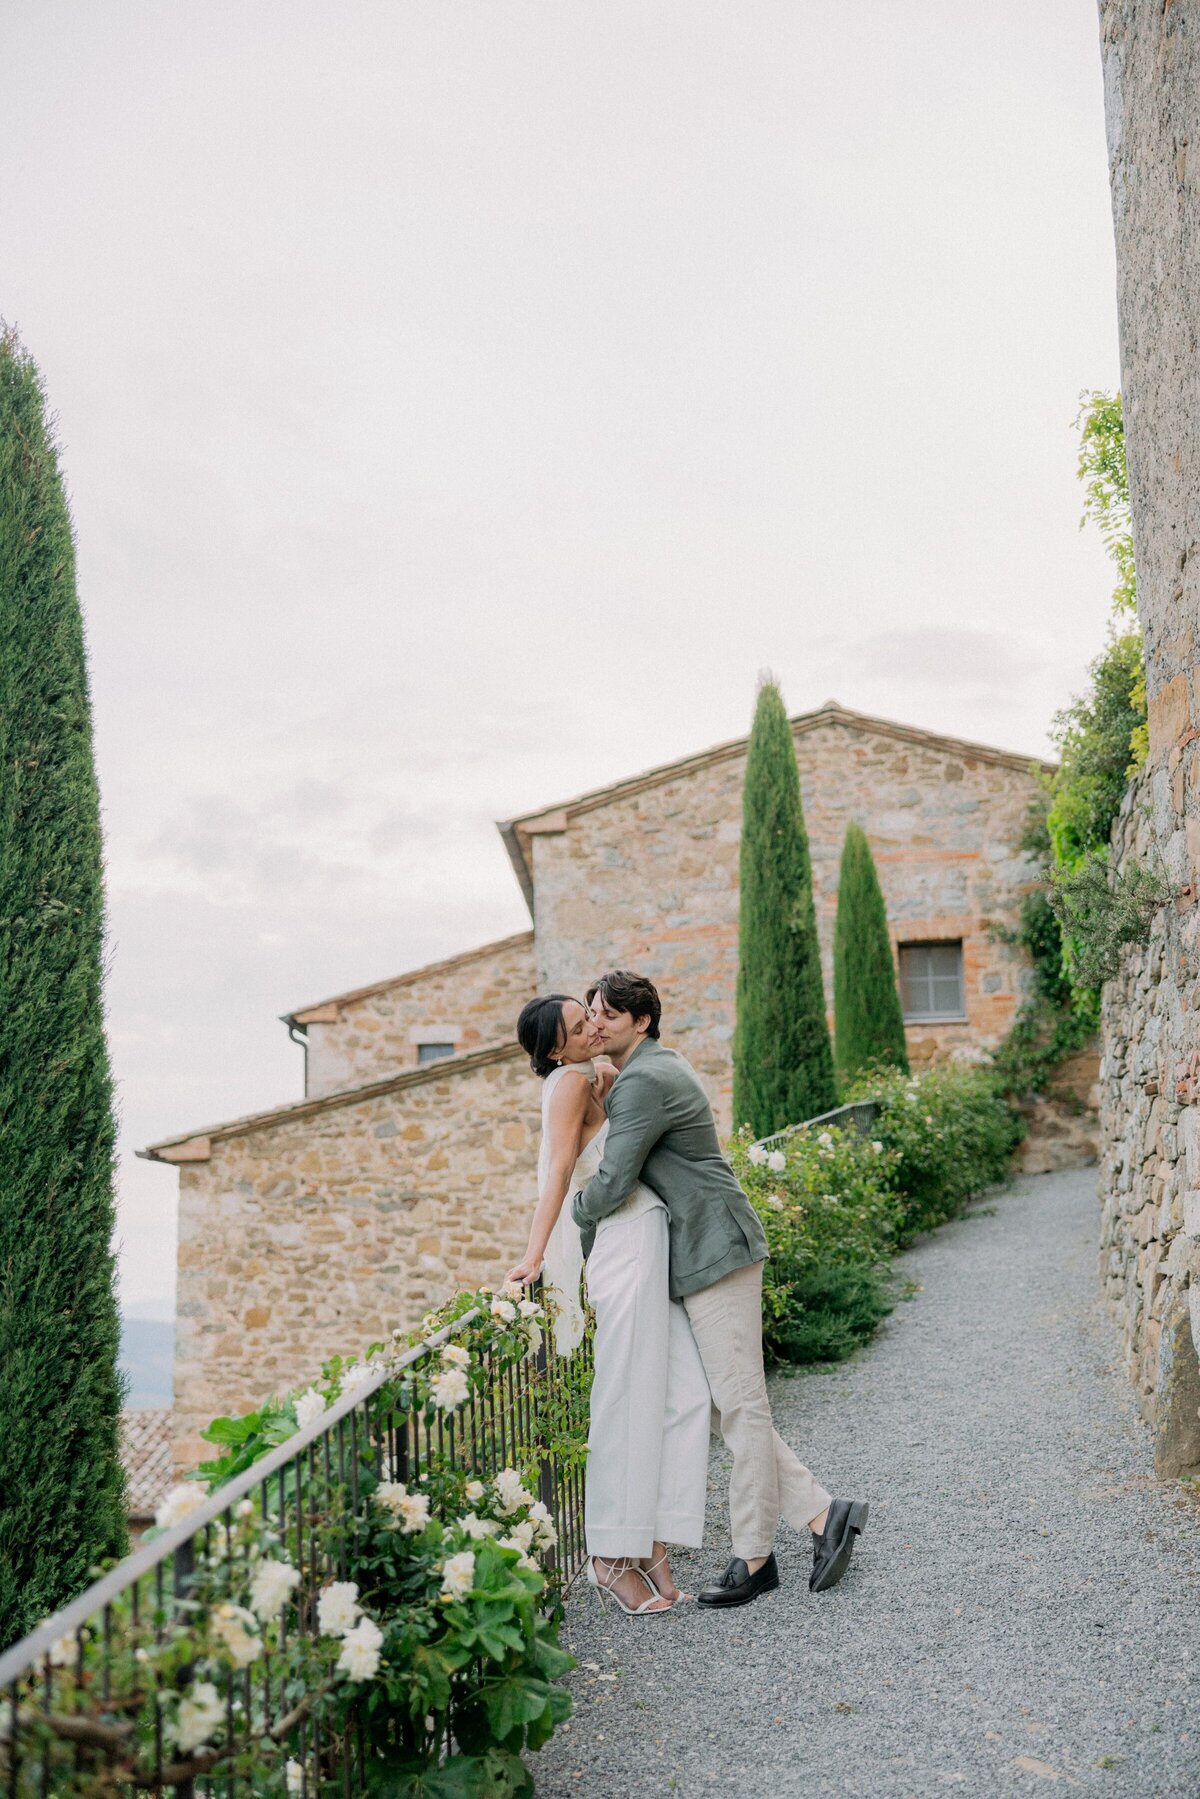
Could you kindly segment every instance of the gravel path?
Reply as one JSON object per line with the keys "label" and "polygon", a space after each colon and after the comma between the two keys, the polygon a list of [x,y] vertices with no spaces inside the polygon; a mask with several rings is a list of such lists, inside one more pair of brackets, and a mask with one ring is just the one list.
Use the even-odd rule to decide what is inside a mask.
{"label": "gravel path", "polygon": [[[626,1620],[583,1588],[570,1603],[563,1637],[581,1665],[570,1679],[577,1713],[532,1762],[539,1799],[582,1793],[593,1799],[666,1794],[921,1799],[948,1789],[983,1796],[1056,1785],[1128,1799],[1197,1799],[1200,1789],[1200,1508],[1192,1491],[1153,1479],[1149,1440],[1119,1369],[1115,1334],[1097,1305],[1095,1173],[1086,1170],[1022,1180],[903,1257],[898,1274],[916,1288],[872,1346],[848,1364],[772,1383],[777,1426],[836,1494],[869,1498],[871,1522],[843,1584],[823,1597],[809,1595],[810,1545],[784,1527],[779,1544],[782,1589],[746,1608],[713,1614],[691,1605],[662,1619]],[[688,1587],[722,1568],[728,1555],[723,1451],[713,1456],[707,1549],[678,1564]]]}

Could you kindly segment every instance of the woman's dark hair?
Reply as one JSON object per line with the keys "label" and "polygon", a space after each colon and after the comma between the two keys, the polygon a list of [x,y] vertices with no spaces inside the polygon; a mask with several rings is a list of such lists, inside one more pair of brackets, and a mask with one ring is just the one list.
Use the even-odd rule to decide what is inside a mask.
{"label": "woman's dark hair", "polygon": [[532,1071],[540,1078],[546,1078],[557,1065],[555,1054],[565,1040],[564,1005],[572,1000],[573,996],[556,993],[531,999],[523,1008],[518,1018],[516,1034],[519,1044],[530,1057]]}
{"label": "woman's dark hair", "polygon": [[606,1004],[619,1012],[628,1012],[635,1020],[648,1015],[650,1021],[647,1036],[658,1040],[661,1014],[661,1002],[656,988],[648,979],[625,970],[613,970],[601,976],[587,991],[587,1003],[590,1008],[597,993],[601,994]]}

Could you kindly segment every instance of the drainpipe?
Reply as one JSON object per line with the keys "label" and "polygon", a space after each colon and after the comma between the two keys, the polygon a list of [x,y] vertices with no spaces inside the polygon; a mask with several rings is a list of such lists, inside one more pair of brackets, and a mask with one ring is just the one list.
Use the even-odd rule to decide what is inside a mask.
{"label": "drainpipe", "polygon": [[301,1046],[304,1052],[304,1097],[308,1097],[309,1090],[308,1067],[308,1048],[307,1027],[297,1024],[290,1018],[285,1020],[288,1027],[288,1034],[291,1041]]}

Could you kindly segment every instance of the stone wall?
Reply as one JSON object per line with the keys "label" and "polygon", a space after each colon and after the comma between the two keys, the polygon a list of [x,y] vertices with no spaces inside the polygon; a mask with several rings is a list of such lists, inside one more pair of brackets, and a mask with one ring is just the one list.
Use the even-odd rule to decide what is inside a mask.
{"label": "stone wall", "polygon": [[215,1414],[249,1409],[269,1394],[309,1379],[329,1353],[358,1351],[398,1326],[408,1328],[460,1286],[499,1281],[524,1248],[535,1194],[541,1091],[519,1050],[481,1052],[453,1068],[415,1071],[369,1094],[286,1109],[247,1129],[208,1140],[208,1158],[180,1166],[179,1229],[174,1433],[179,1463],[193,1465],[204,1450],[196,1432]]}
{"label": "stone wall", "polygon": [[[723,1128],[730,1127],[731,1055],[737,961],[738,862],[745,745],[739,744],[535,821],[526,841],[532,862],[539,986],[580,990],[590,975],[617,964],[650,974],[665,994],[664,1039],[687,1055],[704,1079]],[[1012,1021],[1027,979],[1024,959],[988,931],[989,920],[1013,927],[1031,868],[1017,847],[1036,782],[1024,762],[897,728],[894,734],[856,724],[854,716],[832,706],[796,726],[796,743],[810,843],[827,997],[832,1004],[832,942],[839,861],[846,827],[853,818],[864,825],[876,860],[894,941],[963,939],[967,1017],[964,1023],[917,1025],[908,1031],[910,1053],[915,1063],[998,1044]]]}
{"label": "stone wall", "polygon": [[487,1044],[512,1041],[519,1010],[535,991],[534,934],[530,931],[297,1012],[291,1018],[306,1031],[306,1094],[317,1097],[367,1082],[418,1065],[418,1039],[452,1041],[458,1054],[469,1053]]}
{"label": "stone wall", "polygon": [[1127,952],[1120,976],[1105,988],[1101,1123],[1104,1138],[1102,1267],[1106,1293],[1122,1325],[1130,1369],[1155,1430],[1157,1467],[1165,1475],[1200,1465],[1200,910],[1196,904],[1200,867],[1200,543],[1200,284],[1195,277],[1200,230],[1196,165],[1200,152],[1200,0],[1101,0],[1100,16],[1118,277],[1118,316],[1140,618],[1145,642],[1150,746],[1147,763],[1114,831],[1115,858],[1120,867],[1135,857],[1166,876],[1175,897],[1160,911],[1147,947]]}

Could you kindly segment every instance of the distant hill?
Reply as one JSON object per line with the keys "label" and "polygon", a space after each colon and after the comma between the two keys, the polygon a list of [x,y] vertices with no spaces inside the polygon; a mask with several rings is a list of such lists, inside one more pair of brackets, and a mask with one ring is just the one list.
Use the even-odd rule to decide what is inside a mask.
{"label": "distant hill", "polygon": [[122,1317],[120,1364],[129,1381],[129,1389],[124,1404],[131,1409],[170,1406],[173,1400],[173,1366],[175,1329],[173,1321],[139,1319]]}

